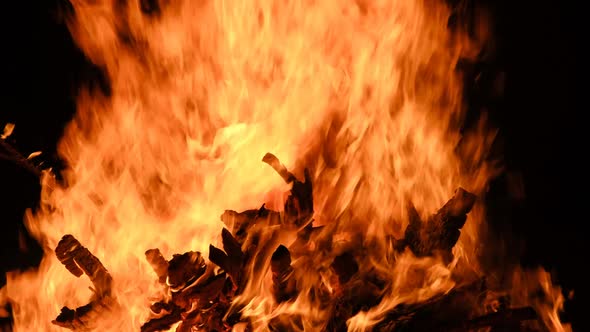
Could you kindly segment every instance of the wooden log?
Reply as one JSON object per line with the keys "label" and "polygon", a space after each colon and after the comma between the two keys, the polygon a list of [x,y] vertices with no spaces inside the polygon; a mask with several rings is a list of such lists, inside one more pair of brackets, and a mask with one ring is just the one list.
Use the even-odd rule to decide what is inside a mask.
{"label": "wooden log", "polygon": [[78,331],[84,331],[91,330],[94,322],[102,315],[104,315],[116,305],[115,299],[111,296],[112,278],[99,259],[92,254],[89,250],[81,245],[79,241],[69,234],[63,237],[58,244],[55,250],[56,256],[60,261],[71,273],[77,277],[86,274],[92,282],[93,286],[94,295],[89,303],[75,309],[71,309],[67,307],[63,307],[59,316],[51,322],[56,325]]}
{"label": "wooden log", "polygon": [[431,256],[439,252],[448,263],[452,259],[452,255],[451,251],[458,240],[460,235],[460,230],[465,224],[467,217],[475,202],[476,196],[468,192],[462,188],[458,188],[452,198],[440,209],[426,221],[422,221],[416,210],[411,203],[408,207],[409,223],[405,231],[404,239],[397,241],[396,246],[397,250],[402,250],[407,247],[418,257]]}
{"label": "wooden log", "polygon": [[246,210],[242,212],[238,212],[231,210],[226,210],[221,216],[221,220],[225,225],[231,229],[231,233],[237,241],[238,243],[243,244],[249,235],[249,231],[257,225],[259,224],[263,224],[267,226],[280,225],[284,218],[280,212],[266,209],[264,203],[259,210]]}
{"label": "wooden log", "polygon": [[113,299],[109,297],[98,300],[92,301],[85,305],[79,307],[75,309],[71,309],[66,306],[62,307],[60,314],[52,322],[52,324],[78,332],[94,331],[96,322],[100,319],[100,317],[108,314],[114,307],[115,303]]}
{"label": "wooden log", "polygon": [[56,256],[69,271],[77,277],[86,274],[94,285],[94,290],[97,297],[103,297],[111,294],[112,278],[106,269],[102,264],[99,259],[92,254],[89,250],[81,245],[73,236],[68,234],[62,237],[55,250]]}
{"label": "wooden log", "polygon": [[145,252],[146,259],[150,264],[154,270],[154,271],[158,277],[160,283],[165,284],[168,274],[168,269],[169,265],[168,261],[164,258],[159,249],[150,249]]}
{"label": "wooden log", "polygon": [[521,327],[521,323],[525,321],[536,320],[537,316],[536,312],[530,307],[521,307],[493,313],[469,319],[465,319],[465,317],[443,320],[434,319],[421,315],[416,315],[409,313],[405,316],[400,316],[397,320],[389,321],[383,321],[371,331],[388,332],[412,332],[416,331],[449,332],[463,332],[474,331],[484,328],[493,328],[510,326],[509,332],[514,332],[525,331]]}
{"label": "wooden log", "polygon": [[32,163],[29,159],[25,157],[16,149],[3,138],[0,138],[0,160],[5,160],[11,162],[16,165],[29,172],[36,177],[41,177],[42,170]]}
{"label": "wooden log", "polygon": [[277,157],[270,153],[267,153],[263,158],[263,162],[268,164],[289,184],[293,184],[284,207],[284,211],[289,220],[289,223],[298,226],[303,226],[309,222],[309,220],[313,214],[313,191],[311,177],[307,169],[304,170],[304,182],[299,181],[292,173],[288,171],[284,165],[279,161]]}
{"label": "wooden log", "polygon": [[223,269],[228,274],[237,289],[241,284],[242,272],[245,262],[244,255],[238,242],[225,227],[222,231],[222,241],[225,252],[222,250],[210,245],[209,250],[209,260]]}
{"label": "wooden log", "polygon": [[274,252],[271,257],[271,266],[273,286],[273,294],[276,302],[280,303],[288,301],[294,298],[297,294],[297,285],[296,280],[293,274],[294,271],[291,265],[291,258],[289,250],[284,245],[280,245]]}
{"label": "wooden log", "polygon": [[376,305],[380,302],[383,290],[376,285],[367,275],[360,276],[358,263],[352,253],[347,251],[335,257],[330,266],[333,272],[335,277],[331,279],[332,293],[331,299],[332,311],[328,324],[327,330],[334,331],[347,331],[346,321],[361,311]]}
{"label": "wooden log", "polygon": [[181,315],[183,311],[180,307],[172,307],[170,312],[160,317],[151,319],[142,325],[140,329],[141,332],[152,332],[167,331],[177,322],[181,321],[182,317]]}
{"label": "wooden log", "polygon": [[348,282],[359,270],[359,267],[353,255],[349,251],[335,257],[331,265],[331,267],[335,272],[337,274],[339,283],[344,284]]}
{"label": "wooden log", "polygon": [[168,269],[167,273],[168,277],[168,283],[173,291],[177,291],[183,289],[204,274],[206,270],[206,264],[200,252],[189,251],[181,255],[175,254],[168,264]]}
{"label": "wooden log", "polygon": [[473,308],[480,305],[480,301],[479,294],[483,293],[487,288],[485,279],[478,279],[478,280],[456,288],[447,293],[437,295],[425,301],[409,304],[400,304],[384,315],[380,322],[373,329],[373,331],[438,331],[437,328],[441,326],[447,329],[452,328],[458,322],[464,322],[471,314]]}
{"label": "wooden log", "polygon": [[[457,331],[462,330],[469,330],[478,329],[486,327],[498,328],[499,327],[510,326],[514,327],[520,325],[520,323],[524,321],[537,320],[538,316],[535,310],[530,307],[522,307],[518,308],[512,308],[474,318],[464,323],[458,323],[453,329]],[[513,328],[511,331],[515,331]]]}

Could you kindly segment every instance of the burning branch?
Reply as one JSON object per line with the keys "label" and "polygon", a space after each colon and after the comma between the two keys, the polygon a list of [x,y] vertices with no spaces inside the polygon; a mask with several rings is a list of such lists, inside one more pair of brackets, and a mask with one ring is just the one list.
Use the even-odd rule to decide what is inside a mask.
{"label": "burning branch", "polygon": [[11,145],[3,138],[0,138],[0,160],[4,160],[9,161],[15,164],[25,170],[38,177],[41,175],[41,171],[27,158],[25,157]]}
{"label": "burning branch", "polygon": [[115,304],[115,300],[111,295],[112,278],[106,269],[99,260],[86,248],[81,245],[79,241],[69,234],[63,237],[58,244],[55,250],[57,258],[74,276],[79,277],[86,273],[93,285],[94,295],[89,303],[74,310],[64,306],[59,315],[52,323],[56,325],[76,331],[84,331],[91,330],[92,322],[99,316],[109,310]]}

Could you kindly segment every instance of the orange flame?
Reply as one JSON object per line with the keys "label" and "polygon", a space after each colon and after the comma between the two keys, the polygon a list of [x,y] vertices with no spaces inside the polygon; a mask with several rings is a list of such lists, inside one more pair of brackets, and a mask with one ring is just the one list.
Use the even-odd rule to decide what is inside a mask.
{"label": "orange flame", "polygon": [[[43,210],[26,216],[28,228],[46,246],[46,254],[38,271],[9,275],[6,296],[14,304],[15,331],[62,331],[50,323],[64,304],[74,308],[88,301],[87,281],[73,278],[52,252],[63,234],[72,234],[102,261],[114,278],[113,292],[122,308],[97,322],[96,331],[137,331],[147,317],[150,300],[162,295],[143,251],[158,246],[166,257],[194,249],[207,254],[209,243],[217,243],[222,224],[218,216],[226,209],[242,210],[259,207],[261,201],[279,202],[286,185],[259,160],[268,151],[275,153],[291,169],[310,167],[314,179],[315,223],[327,225],[329,236],[341,237],[345,247],[371,240],[385,247],[384,234],[400,235],[407,223],[404,206],[411,201],[424,216],[437,210],[459,185],[480,195],[497,169],[483,161],[494,135],[482,125],[477,132],[461,136],[459,129],[463,116],[461,79],[454,69],[459,57],[473,57],[480,48],[463,33],[446,28],[450,10],[440,2],[416,0],[296,1],[281,0],[219,1],[201,0],[161,1],[159,11],[146,15],[139,0],[71,0],[75,12],[68,24],[76,42],[91,61],[105,70],[112,89],[107,97],[96,91],[81,90],[76,119],[69,125],[58,149],[71,168],[65,175],[67,186],[59,186],[49,173],[43,179]],[[484,221],[483,206],[476,204],[455,248],[455,259],[449,266],[435,258],[418,259],[409,253],[401,254],[393,264],[384,253],[372,252],[359,268],[375,268],[392,281],[381,304],[349,321],[350,330],[364,330],[373,324],[380,314],[398,304],[418,302],[451,290],[457,283],[451,272],[478,273],[476,254],[480,225]],[[259,271],[236,302],[245,305],[243,315],[251,317],[257,330],[264,330],[268,320],[284,312],[306,315],[305,330],[317,330],[328,313],[306,294],[319,279],[329,280],[331,276],[322,269],[328,262],[317,258],[297,261],[304,274],[301,294],[293,303],[275,305],[268,285],[269,275]],[[564,330],[553,310],[545,322],[555,331]],[[288,236],[272,240],[285,243],[291,240]]]}

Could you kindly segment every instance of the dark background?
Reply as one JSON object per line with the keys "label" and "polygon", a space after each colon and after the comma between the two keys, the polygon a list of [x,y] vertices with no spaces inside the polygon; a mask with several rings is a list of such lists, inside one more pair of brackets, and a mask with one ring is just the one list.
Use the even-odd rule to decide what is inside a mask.
{"label": "dark background", "polygon": [[[472,1],[487,6],[494,20],[494,56],[477,65],[471,65],[471,80],[476,72],[482,74],[477,83],[472,82],[468,95],[471,114],[474,118],[484,107],[489,113],[492,124],[499,129],[500,147],[507,165],[507,173],[492,184],[489,196],[493,226],[506,239],[507,247],[527,265],[544,265],[553,273],[566,290],[574,289],[576,297],[567,303],[565,319],[574,321],[576,330],[582,330],[584,303],[589,300],[585,295],[586,266],[588,262],[584,242],[588,220],[582,199],[587,191],[587,168],[583,160],[587,151],[585,136],[587,128],[580,114],[585,103],[582,93],[585,69],[585,58],[581,53],[582,44],[588,39],[581,28],[582,5],[553,1]],[[58,16],[54,11],[58,4],[57,0],[47,2],[11,1],[2,4],[0,80],[0,126],[9,121],[17,124],[11,143],[24,153],[43,150],[49,163],[64,125],[73,114],[76,87],[97,77],[99,72],[87,62],[73,44],[65,26],[59,23]],[[38,187],[33,176],[13,164],[0,159],[0,209],[2,217],[0,266],[5,270],[35,265],[40,251],[29,238],[27,251],[19,250],[19,229],[22,234],[22,215],[26,207],[33,206],[38,199]],[[525,199],[516,199],[511,193],[508,179],[520,177],[524,181]],[[505,73],[504,95],[500,98],[490,92],[500,73]]]}

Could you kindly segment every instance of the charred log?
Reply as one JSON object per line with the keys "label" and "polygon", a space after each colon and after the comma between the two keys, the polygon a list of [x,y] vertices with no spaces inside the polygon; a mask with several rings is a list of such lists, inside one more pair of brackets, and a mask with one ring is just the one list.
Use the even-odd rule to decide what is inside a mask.
{"label": "charred log", "polygon": [[380,302],[382,290],[367,276],[359,277],[359,267],[352,253],[346,252],[335,257],[330,267],[334,273],[335,278],[332,279],[333,295],[331,302],[333,308],[330,320],[328,322],[327,330],[334,331],[347,331],[346,321],[361,311],[372,307]]}
{"label": "charred log", "polygon": [[172,290],[174,291],[182,289],[200,277],[206,271],[206,265],[203,258],[199,252],[190,251],[181,255],[175,254],[168,264],[168,282]]}
{"label": "charred log", "polygon": [[145,252],[146,258],[148,262],[152,267],[154,271],[158,277],[160,283],[165,284],[168,275],[168,271],[169,265],[168,261],[164,258],[159,249],[155,249],[150,249]]}
{"label": "charred log", "polygon": [[106,269],[99,260],[86,248],[81,245],[79,241],[69,234],[63,237],[58,244],[55,250],[56,256],[65,267],[75,276],[79,277],[86,273],[93,285],[94,296],[89,303],[74,310],[67,307],[63,307],[60,314],[52,323],[56,325],[78,331],[85,331],[89,329],[97,318],[111,309],[116,302],[111,296],[112,278]]}
{"label": "charred log", "polygon": [[55,250],[56,256],[65,267],[74,275],[79,278],[83,273],[89,277],[95,288],[95,294],[100,298],[111,294],[112,278],[106,269],[102,264],[97,257],[92,254],[89,250],[81,245],[79,241],[75,239],[72,235],[65,235],[60,241]]}
{"label": "charred log", "polygon": [[[448,293],[439,295],[423,302],[407,305],[399,305],[386,315],[372,330],[377,331],[467,331],[478,328],[500,326],[497,324],[511,324],[518,323],[523,320],[535,319],[536,315],[531,317],[529,309],[517,310],[513,312],[507,308],[499,312],[470,319],[474,307],[481,307],[479,295],[486,290],[486,280],[482,279],[454,289]],[[504,319],[509,316],[515,319]],[[507,316],[502,316],[504,311]]]}
{"label": "charred log", "polygon": [[179,307],[173,306],[169,306],[170,312],[166,314],[161,317],[152,319],[142,325],[140,331],[143,332],[150,332],[167,331],[177,322],[181,321],[182,317],[181,315],[182,311]]}
{"label": "charred log", "polygon": [[7,142],[4,138],[0,138],[0,160],[5,160],[11,162],[26,171],[37,177],[41,177],[42,170],[40,169],[27,158],[23,156],[20,152]]}
{"label": "charred log", "polygon": [[398,250],[408,247],[417,257],[431,256],[438,252],[448,261],[452,259],[452,255],[451,251],[458,240],[460,235],[460,230],[464,225],[467,219],[467,215],[471,210],[477,197],[473,194],[468,192],[462,188],[458,188],[452,198],[435,214],[426,221],[422,221],[418,213],[411,203],[408,208],[409,223],[406,229],[404,239],[400,241],[396,244]]}
{"label": "charred log", "polygon": [[297,226],[303,226],[309,222],[313,212],[313,201],[311,177],[307,169],[304,170],[304,182],[299,181],[292,173],[288,171],[284,165],[279,161],[277,157],[270,153],[267,153],[263,158],[263,162],[269,164],[288,184],[292,184],[292,188],[285,204],[285,214],[290,218],[289,222]]}
{"label": "charred log", "polygon": [[273,254],[271,258],[271,266],[273,285],[273,294],[277,303],[281,303],[293,299],[297,294],[297,288],[296,281],[293,275],[294,270],[291,265],[291,258],[289,250],[285,246],[280,245]]}
{"label": "charred log", "polygon": [[346,252],[336,257],[331,265],[332,269],[337,273],[339,284],[344,284],[347,282],[358,272],[359,268],[353,255],[349,252]]}
{"label": "charred log", "polygon": [[242,271],[244,264],[244,255],[238,242],[225,227],[222,231],[222,241],[225,252],[211,245],[209,248],[209,260],[223,269],[230,277],[236,288],[240,286]]}
{"label": "charred log", "polygon": [[464,332],[473,331],[484,328],[490,328],[494,331],[498,331],[523,332],[527,330],[521,325],[524,322],[538,319],[536,312],[530,307],[524,307],[520,308],[515,308],[476,317],[471,319],[439,320],[430,319],[421,315],[414,316],[410,315],[394,322],[388,322],[373,331],[394,332],[420,332],[424,331],[443,332]]}
{"label": "charred log", "polygon": [[281,225],[283,218],[284,218],[280,212],[269,210],[265,208],[263,204],[259,210],[247,210],[242,212],[238,212],[231,210],[226,210],[221,216],[221,220],[225,225],[231,229],[231,234],[233,234],[238,243],[243,244],[248,236],[252,236],[248,231],[260,224],[271,226],[272,225]]}

